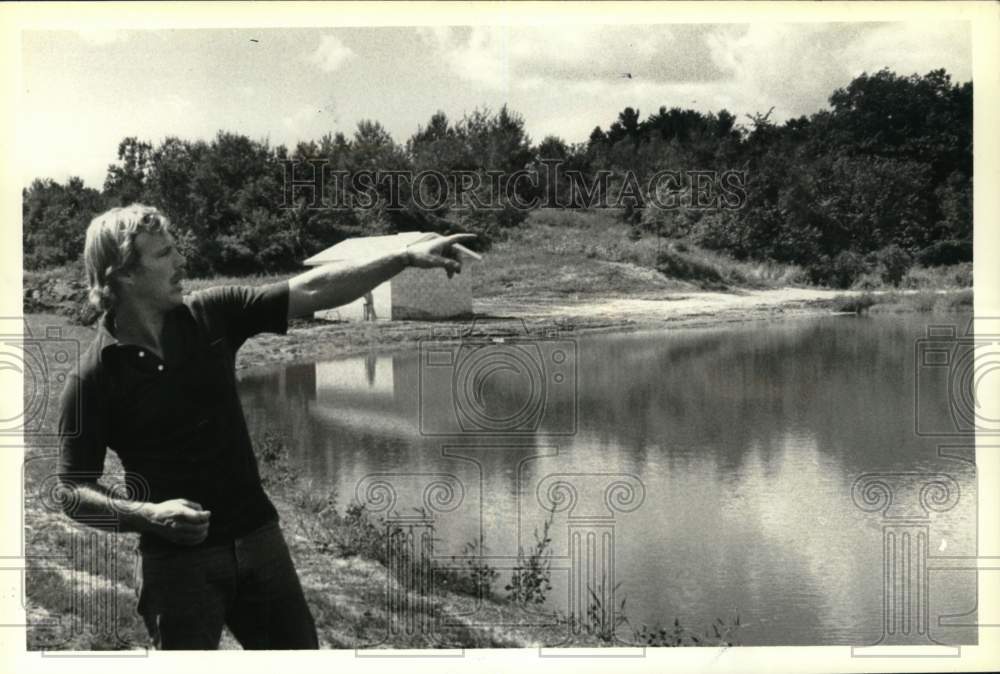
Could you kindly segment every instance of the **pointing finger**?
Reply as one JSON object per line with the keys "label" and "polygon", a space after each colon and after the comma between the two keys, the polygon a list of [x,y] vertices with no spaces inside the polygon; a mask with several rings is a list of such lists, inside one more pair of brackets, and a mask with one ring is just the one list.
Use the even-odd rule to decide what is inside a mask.
{"label": "pointing finger", "polygon": [[462,242],[463,241],[470,242],[478,237],[477,235],[472,233],[461,233],[459,234],[455,234],[444,237],[445,242],[449,244]]}

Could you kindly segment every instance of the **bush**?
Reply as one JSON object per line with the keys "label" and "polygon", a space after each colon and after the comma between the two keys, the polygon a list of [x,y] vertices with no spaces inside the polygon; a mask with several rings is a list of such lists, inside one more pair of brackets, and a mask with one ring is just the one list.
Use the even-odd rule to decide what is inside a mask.
{"label": "bush", "polygon": [[173,232],[176,247],[184,258],[186,275],[190,277],[201,277],[210,276],[212,272],[212,263],[204,254],[200,248],[197,238],[190,230],[176,227]]}
{"label": "bush", "polygon": [[880,302],[880,298],[870,293],[853,296],[838,296],[833,299],[831,308],[836,312],[849,313],[862,313]]}
{"label": "bush", "polygon": [[947,295],[941,300],[939,304],[942,310],[957,311],[972,311],[974,307],[974,295],[973,290],[969,289],[960,292]]}
{"label": "bush", "polygon": [[855,290],[877,290],[883,286],[883,276],[878,274],[868,273],[864,273],[854,281],[851,287]]}
{"label": "bush", "polygon": [[863,256],[852,251],[843,251],[832,258],[825,255],[821,257],[809,267],[808,272],[813,283],[845,289],[850,287],[864,274],[870,271]]}
{"label": "bush", "polygon": [[965,264],[955,265],[951,277],[955,284],[957,286],[961,288],[969,288],[973,287],[973,268],[970,262],[969,264]]}
{"label": "bush", "polygon": [[911,256],[898,245],[892,244],[882,249],[875,254],[875,258],[880,270],[882,280],[894,286],[899,286],[900,282],[912,264]]}
{"label": "bush", "polygon": [[938,241],[919,252],[916,257],[919,264],[930,267],[956,264],[964,262],[973,262],[973,246],[972,241],[964,241],[948,239]]}
{"label": "bush", "polygon": [[703,287],[711,289],[721,289],[727,287],[727,282],[718,268],[706,261],[687,253],[683,253],[674,249],[668,249],[663,251],[657,256],[656,269],[665,276],[695,283]]}
{"label": "bush", "polygon": [[973,286],[973,267],[971,263],[961,263],[956,265],[933,267],[914,266],[906,272],[901,282],[901,286],[908,289],[919,289],[932,288],[936,289],[951,288],[968,288]]}

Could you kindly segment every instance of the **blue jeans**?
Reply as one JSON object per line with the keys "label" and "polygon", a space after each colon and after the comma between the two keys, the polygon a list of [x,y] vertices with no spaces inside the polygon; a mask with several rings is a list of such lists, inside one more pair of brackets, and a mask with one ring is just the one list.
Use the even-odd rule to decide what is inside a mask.
{"label": "blue jeans", "polygon": [[245,649],[318,649],[316,629],[286,544],[277,522],[273,522],[230,543],[198,549],[143,552],[141,558],[141,577],[138,611],[142,615],[156,648],[166,650],[206,650],[218,648],[224,624]]}

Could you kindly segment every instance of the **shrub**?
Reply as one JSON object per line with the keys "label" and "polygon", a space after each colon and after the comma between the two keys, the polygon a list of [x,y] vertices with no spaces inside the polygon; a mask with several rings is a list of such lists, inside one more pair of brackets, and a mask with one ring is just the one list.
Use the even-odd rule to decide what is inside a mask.
{"label": "shrub", "polygon": [[442,588],[480,598],[487,598],[493,595],[493,586],[500,573],[485,560],[487,549],[484,543],[480,540],[467,542],[463,550],[463,558],[451,557],[452,566],[435,568],[434,578]]}
{"label": "shrub", "polygon": [[656,269],[666,276],[697,283],[703,287],[714,288],[726,288],[726,282],[719,270],[714,266],[707,262],[689,254],[682,253],[676,250],[668,249],[663,251],[657,256]]}
{"label": "shrub", "polygon": [[856,280],[870,270],[863,256],[852,251],[842,251],[832,258],[826,255],[822,256],[807,269],[812,283],[847,289],[852,286]]}
{"label": "shrub", "polygon": [[941,288],[947,288],[951,287],[962,288],[972,287],[973,277],[973,267],[971,263],[961,263],[956,265],[933,267],[915,266],[908,270],[901,281],[901,286],[908,289]]}
{"label": "shrub", "polygon": [[881,275],[870,273],[864,273],[854,281],[851,287],[856,290],[875,290],[881,288],[883,284],[883,278]]}
{"label": "shrub", "polygon": [[551,538],[549,534],[554,514],[550,514],[549,518],[544,522],[542,535],[535,531],[536,544],[527,555],[519,547],[518,556],[518,565],[513,571],[509,582],[505,587],[508,599],[521,604],[542,604],[551,588]]}
{"label": "shrub", "polygon": [[833,311],[848,313],[862,313],[880,302],[880,297],[869,293],[855,296],[839,296],[833,299],[832,304]]}
{"label": "shrub", "polygon": [[950,239],[946,239],[934,243],[920,251],[917,255],[917,260],[919,264],[930,267],[956,264],[973,260],[973,242]]}
{"label": "shrub", "polygon": [[892,244],[878,251],[875,256],[876,261],[880,268],[882,280],[894,286],[899,286],[901,280],[912,264],[911,256],[898,245]]}
{"label": "shrub", "polygon": [[956,286],[963,288],[969,288],[973,287],[973,268],[970,262],[969,264],[963,264],[955,265],[951,277]]}
{"label": "shrub", "polygon": [[942,310],[951,311],[972,311],[974,306],[974,291],[970,289],[956,293],[948,294],[939,301],[939,305]]}

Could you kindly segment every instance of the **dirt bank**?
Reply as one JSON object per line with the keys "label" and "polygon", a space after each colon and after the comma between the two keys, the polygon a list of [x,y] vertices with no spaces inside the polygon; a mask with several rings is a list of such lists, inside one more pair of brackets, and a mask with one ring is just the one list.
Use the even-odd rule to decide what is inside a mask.
{"label": "dirt bank", "polygon": [[577,297],[561,295],[493,298],[475,301],[473,318],[458,321],[430,322],[322,323],[318,321],[294,322],[286,336],[262,335],[248,342],[240,352],[238,369],[255,368],[281,362],[301,362],[374,350],[381,351],[411,347],[423,339],[473,328],[477,332],[545,335],[554,331],[574,334],[661,328],[699,327],[719,324],[831,313],[828,301],[851,292],[806,288],[784,288],[768,290],[743,290],[732,292],[650,293],[625,297]]}

